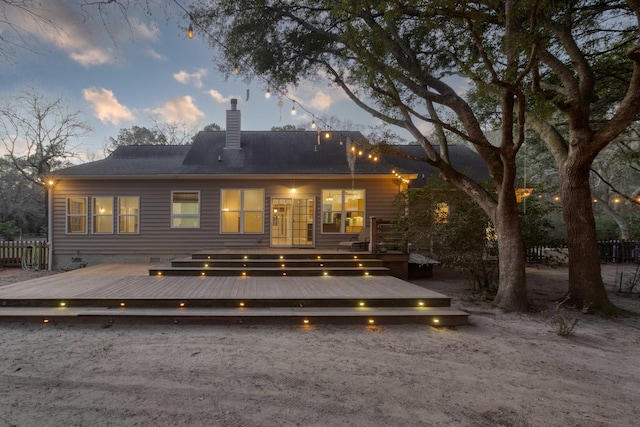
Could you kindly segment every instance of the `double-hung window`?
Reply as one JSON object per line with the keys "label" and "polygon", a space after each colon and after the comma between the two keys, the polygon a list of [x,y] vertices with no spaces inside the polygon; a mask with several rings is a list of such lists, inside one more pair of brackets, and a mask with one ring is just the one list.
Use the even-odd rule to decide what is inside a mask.
{"label": "double-hung window", "polygon": [[172,196],[171,225],[172,228],[200,228],[200,191],[173,191]]}
{"label": "double-hung window", "polygon": [[118,197],[118,234],[135,234],[139,233],[139,197]]}
{"label": "double-hung window", "polygon": [[68,197],[66,203],[66,216],[67,234],[87,234],[87,197]]}
{"label": "double-hung window", "polygon": [[113,233],[113,197],[93,197],[92,212],[93,219],[92,224],[92,232],[95,234],[109,234]]}
{"label": "double-hung window", "polygon": [[365,223],[365,190],[330,189],[322,191],[322,229],[323,233],[359,233]]}
{"label": "double-hung window", "polygon": [[264,233],[264,189],[221,189],[221,233]]}

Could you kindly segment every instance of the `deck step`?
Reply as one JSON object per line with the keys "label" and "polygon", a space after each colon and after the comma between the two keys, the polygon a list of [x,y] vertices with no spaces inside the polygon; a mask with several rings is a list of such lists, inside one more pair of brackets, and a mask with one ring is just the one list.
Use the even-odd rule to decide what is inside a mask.
{"label": "deck step", "polygon": [[40,321],[47,323],[58,321],[96,322],[109,324],[114,323],[143,323],[147,322],[158,323],[216,324],[228,323],[249,324],[277,324],[312,325],[336,323],[368,325],[407,324],[423,324],[435,326],[446,326],[463,325],[468,323],[468,313],[449,307],[365,307],[349,308],[329,307],[307,308],[229,308],[225,309],[215,308],[141,308],[137,307],[116,309],[104,307],[51,308],[43,307],[5,307],[0,310],[0,318],[5,320]]}
{"label": "deck step", "polygon": [[268,267],[176,267],[167,265],[165,266],[154,267],[149,269],[149,276],[155,276],[159,275],[164,276],[363,276],[374,275],[379,276],[391,274],[388,268],[379,266],[369,267],[335,267],[331,268],[303,267],[282,267],[278,266]]}

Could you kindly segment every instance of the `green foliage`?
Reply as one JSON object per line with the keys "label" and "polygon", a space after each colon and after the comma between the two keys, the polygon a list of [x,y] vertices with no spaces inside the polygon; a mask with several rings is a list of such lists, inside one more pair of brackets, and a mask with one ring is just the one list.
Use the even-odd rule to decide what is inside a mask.
{"label": "green foliage", "polygon": [[161,132],[157,130],[152,130],[145,127],[133,126],[130,128],[120,128],[117,138],[109,137],[105,149],[106,152],[110,153],[120,146],[133,145],[166,145],[169,143],[167,137]]}
{"label": "green foliage", "polygon": [[220,131],[222,130],[221,126],[216,123],[212,123],[207,125],[203,128],[203,131]]}
{"label": "green foliage", "polygon": [[[467,271],[472,279],[474,292],[488,298],[497,291],[497,249],[491,231],[492,227],[485,213],[473,201],[460,191],[436,177],[431,179],[422,189],[412,189],[398,197],[396,201],[396,220],[399,226],[408,231],[406,237],[412,245],[431,257],[440,261],[443,266]],[[444,215],[445,205],[449,213]]]}
{"label": "green foliage", "polygon": [[302,125],[297,126],[290,124],[286,124],[288,125],[278,126],[273,126],[270,131],[303,131],[308,130]]}
{"label": "green foliage", "polygon": [[19,229],[13,221],[7,221],[5,222],[0,222],[0,235],[5,239],[3,240],[13,241],[18,233]]}

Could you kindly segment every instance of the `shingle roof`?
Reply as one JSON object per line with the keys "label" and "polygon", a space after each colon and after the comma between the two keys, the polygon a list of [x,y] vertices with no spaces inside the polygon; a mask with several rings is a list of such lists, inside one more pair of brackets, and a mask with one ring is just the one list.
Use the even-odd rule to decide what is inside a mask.
{"label": "shingle roof", "polygon": [[[189,146],[155,146],[151,145],[121,146],[105,159],[70,167],[55,172],[60,177],[152,176],[157,175],[346,175],[351,175],[347,154],[349,140],[356,141],[365,139],[361,133],[349,131],[331,133],[328,139],[314,131],[242,131],[241,136],[242,149],[225,149],[225,131],[202,131],[197,136],[193,144]],[[355,173],[360,175],[379,174],[388,174],[395,168],[419,174],[419,179],[437,174],[436,170],[425,163],[395,157],[387,156],[376,162],[358,157],[355,164]],[[450,148],[453,164],[468,165],[482,172],[477,173],[480,178],[486,179],[486,168],[475,153],[465,147],[455,146]],[[425,156],[423,148],[415,146],[400,146],[402,150],[414,156]]]}

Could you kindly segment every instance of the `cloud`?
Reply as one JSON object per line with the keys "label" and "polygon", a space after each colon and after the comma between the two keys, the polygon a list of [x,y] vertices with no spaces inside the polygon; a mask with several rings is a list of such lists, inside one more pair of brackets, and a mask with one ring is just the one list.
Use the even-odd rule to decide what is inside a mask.
{"label": "cloud", "polygon": [[7,13],[7,18],[14,25],[37,40],[53,46],[67,53],[71,59],[86,67],[115,62],[116,56],[111,49],[101,47],[91,32],[96,28],[89,28],[76,9],[71,8],[63,0],[50,0],[45,3],[37,11],[39,18],[35,19],[17,8],[8,8]]}
{"label": "cloud", "polygon": [[133,32],[134,36],[153,41],[157,40],[160,31],[157,25],[155,24],[148,25],[140,20],[136,18],[130,18],[129,23],[130,27]]}
{"label": "cloud", "polygon": [[157,52],[154,48],[148,48],[143,50],[144,53],[150,57],[159,60],[163,61],[167,60],[166,56],[163,55]]}
{"label": "cloud", "polygon": [[207,70],[201,68],[196,70],[192,74],[182,70],[174,74],[173,76],[175,80],[183,84],[187,84],[192,83],[195,87],[199,88],[203,86],[202,79],[204,77],[207,75]]}
{"label": "cloud", "polygon": [[208,93],[217,103],[224,104],[229,104],[230,100],[233,98],[239,98],[234,96],[224,97],[221,93],[216,90],[213,89],[208,91]]}
{"label": "cloud", "polygon": [[329,109],[334,101],[333,100],[330,95],[320,90],[317,90],[314,97],[310,101],[309,105],[313,108],[321,111],[325,111]]}
{"label": "cloud", "polygon": [[206,115],[196,107],[191,96],[185,96],[183,97],[170,99],[162,106],[156,109],[152,110],[152,112],[158,114],[166,123],[183,123],[187,125],[197,125]]}
{"label": "cloud", "polygon": [[118,102],[112,91],[103,88],[91,87],[93,88],[83,89],[83,95],[85,100],[90,103],[96,117],[103,123],[110,123],[116,126],[122,122],[135,120],[135,116],[129,109]]}

